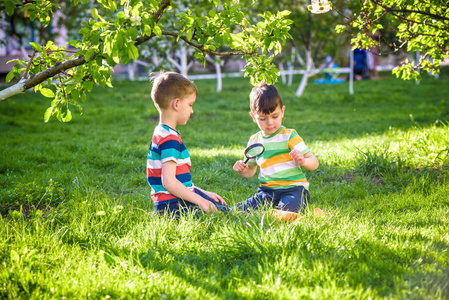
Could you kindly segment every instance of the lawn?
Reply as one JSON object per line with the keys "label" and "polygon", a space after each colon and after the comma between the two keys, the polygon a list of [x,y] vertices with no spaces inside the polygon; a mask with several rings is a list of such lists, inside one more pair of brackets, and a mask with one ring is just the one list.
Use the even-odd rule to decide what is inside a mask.
{"label": "lawn", "polygon": [[[151,217],[153,206],[146,178],[146,159],[149,143],[159,116],[150,99],[150,84],[146,82],[115,81],[113,89],[95,88],[83,106],[83,116],[74,112],[70,123],[43,122],[43,115],[52,100],[30,91],[0,103],[0,299],[51,299],[72,298],[108,299],[378,299],[449,299],[449,71],[444,69],[439,79],[424,76],[419,85],[386,75],[382,80],[354,82],[354,95],[348,95],[348,84],[322,85],[309,84],[303,97],[295,99],[294,94],[300,78],[295,79],[293,87],[277,84],[286,108],[283,125],[296,129],[320,162],[318,170],[309,173],[311,202],[302,219],[286,224],[272,219],[267,207],[251,213],[237,212],[174,219]],[[191,155],[193,180],[196,185],[221,194],[230,205],[251,196],[258,186],[257,178],[243,179],[231,169],[234,162],[241,158],[249,136],[259,130],[248,114],[248,97],[251,87],[248,79],[232,78],[223,81],[223,92],[216,94],[214,80],[196,80],[199,93],[192,118],[187,125],[178,128]],[[324,217],[313,218],[312,211],[316,206],[324,209]]]}

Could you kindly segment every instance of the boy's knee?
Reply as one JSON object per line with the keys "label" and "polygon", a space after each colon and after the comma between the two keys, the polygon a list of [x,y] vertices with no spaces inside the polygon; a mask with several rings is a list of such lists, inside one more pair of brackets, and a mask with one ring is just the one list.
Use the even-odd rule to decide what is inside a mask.
{"label": "boy's knee", "polygon": [[307,190],[302,188],[297,191],[297,192],[293,194],[289,194],[282,196],[276,208],[281,210],[301,213],[302,212],[304,211],[307,206],[310,199],[310,196]]}

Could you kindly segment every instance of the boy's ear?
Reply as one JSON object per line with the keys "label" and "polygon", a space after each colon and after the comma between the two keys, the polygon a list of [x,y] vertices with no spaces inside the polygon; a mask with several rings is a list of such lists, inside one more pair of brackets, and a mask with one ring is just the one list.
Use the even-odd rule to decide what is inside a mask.
{"label": "boy's ear", "polygon": [[250,111],[249,113],[255,123],[257,123],[255,116],[255,114],[254,113]]}
{"label": "boy's ear", "polygon": [[171,101],[171,105],[172,109],[174,109],[176,111],[180,110],[179,109],[179,105],[180,99],[178,98],[176,98]]}

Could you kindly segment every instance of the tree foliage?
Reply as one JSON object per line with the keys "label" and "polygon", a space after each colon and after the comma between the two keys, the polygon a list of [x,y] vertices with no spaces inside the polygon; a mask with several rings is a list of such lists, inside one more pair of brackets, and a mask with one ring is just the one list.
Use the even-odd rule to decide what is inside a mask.
{"label": "tree foliage", "polygon": [[[85,5],[90,2],[90,17],[80,23],[79,38],[68,42],[75,50],[56,46],[51,40],[43,44],[31,43],[34,52],[29,61],[17,61],[13,69],[7,76],[7,82],[16,77],[23,77],[23,90],[31,88],[45,96],[53,99],[45,114],[46,122],[51,116],[55,116],[61,121],[71,121],[71,108],[77,107],[81,110],[80,104],[86,100],[86,95],[96,85],[112,87],[111,74],[113,67],[120,63],[125,64],[140,57],[138,46],[147,42],[169,37],[178,41],[182,40],[195,50],[197,59],[204,60],[207,54],[224,56],[239,55],[246,59],[245,76],[249,76],[253,85],[263,80],[270,82],[276,81],[279,72],[272,62],[274,55],[279,54],[287,40],[291,38],[289,31],[292,21],[288,19],[289,11],[272,12],[268,11],[259,14],[257,22],[252,22],[246,17],[238,0],[216,0],[200,1],[208,8],[196,9],[196,1],[146,0],[99,0],[95,1],[79,0],[69,0],[67,5]],[[55,11],[61,8],[60,2],[45,0],[22,1],[18,0],[5,0],[2,7],[9,16],[19,9],[32,20],[38,20],[47,27]]]}
{"label": "tree foliage", "polygon": [[[449,53],[448,43],[449,39],[449,0],[364,0],[358,9],[353,11],[353,17],[345,17],[351,20],[350,25],[357,31],[352,40],[354,48],[359,47],[368,49],[372,47],[380,47],[385,46],[392,51],[384,51],[379,54],[383,55],[403,49],[410,52],[419,50],[421,54],[419,61],[415,62],[406,59],[392,71],[395,75],[404,79],[413,79],[420,80],[420,71],[429,71],[435,74],[440,71],[440,63]],[[339,32],[343,32],[348,27],[340,25],[335,29]],[[390,33],[393,28],[395,35],[383,34],[384,30]],[[381,35],[377,38],[373,38],[373,34],[379,31]]]}

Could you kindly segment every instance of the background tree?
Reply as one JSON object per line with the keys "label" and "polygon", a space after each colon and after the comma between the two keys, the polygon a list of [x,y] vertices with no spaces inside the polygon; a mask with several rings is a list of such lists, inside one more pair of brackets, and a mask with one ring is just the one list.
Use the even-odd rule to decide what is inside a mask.
{"label": "background tree", "polygon": [[[421,54],[418,61],[414,62],[406,59],[393,69],[393,74],[404,79],[413,79],[420,80],[420,71],[429,71],[435,74],[440,72],[440,63],[449,53],[448,43],[449,37],[449,0],[425,0],[421,1],[405,0],[368,0],[360,2],[360,8],[353,10],[351,15],[342,13],[345,18],[351,21],[350,28],[346,25],[338,25],[335,30],[340,33],[350,29],[354,35],[351,42],[354,48],[358,47],[368,49],[374,47],[380,48],[380,55],[385,55],[403,50],[414,52],[419,50]],[[379,30],[380,34],[376,39],[372,35]],[[391,34],[393,28],[395,34]]]}
{"label": "background tree", "polygon": [[[291,20],[287,19],[289,12],[285,11],[273,13],[268,11],[261,13],[257,23],[251,23],[244,14],[238,0],[211,0],[206,2],[209,6],[207,14],[196,14],[194,3],[189,2],[183,11],[171,10],[177,3],[169,0],[122,0],[118,3],[113,0],[98,0],[91,6],[89,20],[81,22],[81,28],[78,32],[80,38],[67,43],[77,49],[72,51],[64,47],[57,47],[51,40],[43,44],[31,43],[34,51],[29,61],[18,61],[6,78],[8,82],[14,77],[22,78],[17,84],[0,92],[1,100],[33,87],[35,91],[39,91],[45,96],[54,99],[45,113],[45,121],[53,115],[62,121],[69,121],[71,117],[70,109],[75,106],[81,110],[80,104],[86,100],[86,93],[91,91],[95,85],[111,86],[111,69],[119,63],[125,64],[139,57],[138,46],[150,40],[165,37],[172,37],[178,40],[182,40],[196,51],[195,56],[202,61],[208,54],[224,56],[231,55],[240,55],[246,59],[245,76],[249,76],[253,85],[263,80],[274,83],[279,73],[272,62],[273,56],[281,52],[282,46],[291,36],[289,32]],[[26,11],[31,21],[38,19],[43,26],[48,26],[55,11],[61,6],[50,0],[35,0],[23,3],[18,0],[6,0],[1,4],[8,15],[14,13],[16,7],[21,7],[22,12]],[[70,0],[72,5],[87,4],[87,0]],[[165,19],[177,21],[164,24]],[[51,85],[55,86],[55,92],[47,87]]]}
{"label": "background tree", "polygon": [[[311,4],[311,0],[278,0],[274,1],[268,0],[258,2],[250,8],[256,11],[263,7],[267,10],[273,11],[282,10],[290,10],[292,22],[290,33],[293,38],[288,42],[292,44],[286,48],[291,52],[288,54],[284,52],[283,57],[286,62],[290,59],[301,63],[305,67],[305,72],[299,85],[296,94],[298,96],[302,95],[306,87],[309,77],[315,75],[318,71],[315,67],[315,62],[322,62],[327,55],[334,57],[341,51],[346,50],[350,40],[349,35],[339,35],[335,34],[335,26],[341,22],[341,16],[335,11],[330,11],[324,14],[311,14],[307,7]],[[333,2],[333,6],[340,8],[343,11],[350,9],[355,5],[352,1],[338,0]]]}

